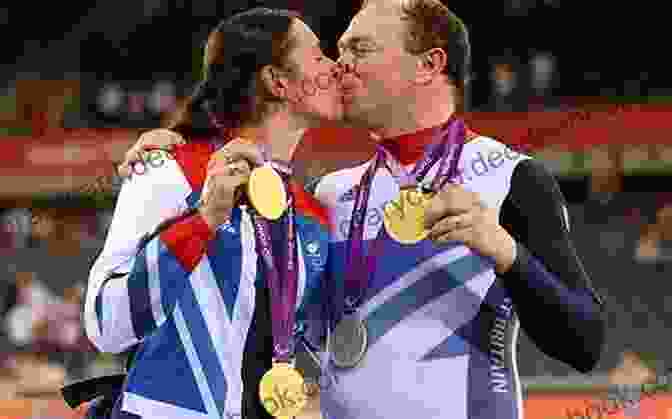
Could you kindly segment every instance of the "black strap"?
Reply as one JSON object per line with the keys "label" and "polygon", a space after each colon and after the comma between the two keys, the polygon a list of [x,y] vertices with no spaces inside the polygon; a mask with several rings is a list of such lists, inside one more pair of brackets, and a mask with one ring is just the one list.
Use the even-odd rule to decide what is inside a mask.
{"label": "black strap", "polygon": [[76,382],[61,388],[61,393],[68,406],[74,409],[81,405],[82,403],[90,401],[98,397],[102,396],[109,399],[115,399],[121,391],[127,374],[118,374],[107,376],[97,377]]}
{"label": "black strap", "polygon": [[136,344],[136,345],[130,348],[127,352],[127,358],[126,362],[125,367],[126,372],[128,373],[132,367],[136,355],[139,348],[140,344]]}

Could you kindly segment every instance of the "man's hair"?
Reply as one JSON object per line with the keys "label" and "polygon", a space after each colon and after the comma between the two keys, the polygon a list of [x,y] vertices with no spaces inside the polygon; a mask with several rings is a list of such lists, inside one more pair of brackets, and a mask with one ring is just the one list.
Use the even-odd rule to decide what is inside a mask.
{"label": "man's hair", "polygon": [[[408,35],[405,45],[407,52],[414,54],[419,54],[434,48],[440,48],[447,54],[447,64],[443,72],[450,77],[452,81],[459,89],[463,89],[468,79],[471,57],[471,52],[468,31],[465,25],[459,17],[451,11],[440,0],[396,0],[401,2],[401,7],[404,18],[408,23]],[[363,10],[372,0],[364,0],[361,7]]]}

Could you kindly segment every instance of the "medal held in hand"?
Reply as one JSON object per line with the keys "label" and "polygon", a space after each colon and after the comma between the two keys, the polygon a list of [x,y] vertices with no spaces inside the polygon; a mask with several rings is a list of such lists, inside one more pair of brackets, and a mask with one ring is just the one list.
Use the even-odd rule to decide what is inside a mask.
{"label": "medal held in hand", "polygon": [[327,348],[331,355],[331,360],[336,367],[343,368],[354,368],[362,361],[366,352],[368,343],[368,334],[366,324],[360,320],[358,314],[351,314],[345,316],[338,324],[332,333],[328,335],[327,344]]}
{"label": "medal held in hand", "polygon": [[265,218],[271,220],[276,220],[280,218],[287,209],[288,205],[287,194],[283,180],[277,172],[269,165],[263,165],[252,170],[247,185],[247,193],[249,201],[258,213]]}
{"label": "medal held in hand", "polygon": [[429,234],[429,230],[424,226],[425,210],[433,194],[424,192],[418,188],[406,188],[401,190],[398,198],[386,204],[384,208],[384,225],[390,237],[399,243],[408,245],[415,244],[427,238]]}
{"label": "medal held in hand", "polygon": [[[443,141],[435,143],[409,173],[393,158],[386,158],[387,167],[400,186],[400,193],[398,198],[387,203],[384,209],[384,226],[389,236],[399,243],[406,245],[415,245],[429,236],[429,231],[424,225],[425,211],[431,199],[457,172],[457,166],[465,138],[465,128],[462,122],[456,119],[448,128]],[[440,160],[440,165],[431,183],[420,184],[434,164]],[[383,149],[383,155],[390,155],[387,151]]]}
{"label": "medal held in hand", "polygon": [[[373,241],[368,253],[364,251],[364,238],[365,220],[372,181],[377,170],[385,163],[400,187],[400,194],[397,199],[387,204],[384,209],[384,227],[390,237],[402,244],[415,244],[428,237],[429,232],[424,226],[425,210],[430,200],[457,171],[457,164],[463,148],[466,131],[462,120],[451,118],[437,133],[437,139],[426,151],[423,157],[409,174],[395,159],[389,159],[389,152],[379,145],[377,155],[362,177],[356,191],[346,249],[346,264],[348,271],[345,277],[343,298],[339,298],[331,313],[330,327],[334,329],[328,336],[327,347],[332,365],[342,368],[353,368],[359,365],[365,357],[369,342],[367,324],[360,317],[358,309],[366,293],[369,281],[384,242],[380,233]],[[433,180],[429,185],[421,183],[431,168],[440,159],[441,163]],[[337,315],[342,316],[336,325]]]}
{"label": "medal held in hand", "polygon": [[273,366],[270,370],[266,372],[261,381],[259,389],[259,394],[263,407],[274,417],[290,419],[300,414],[307,404],[307,397],[305,394],[305,385],[304,380],[300,373],[288,362],[274,362]]}

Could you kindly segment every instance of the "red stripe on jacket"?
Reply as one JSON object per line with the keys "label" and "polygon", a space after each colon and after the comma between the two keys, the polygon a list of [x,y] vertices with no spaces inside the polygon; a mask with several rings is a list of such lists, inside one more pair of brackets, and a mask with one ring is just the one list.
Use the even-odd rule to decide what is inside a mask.
{"label": "red stripe on jacket", "polygon": [[174,149],[172,153],[175,159],[182,171],[192,190],[201,190],[204,184],[207,173],[207,166],[210,159],[215,150],[214,145],[210,142],[195,140],[181,145],[177,145]]}
{"label": "red stripe on jacket", "polygon": [[320,223],[323,227],[328,228],[329,224],[329,219],[328,212],[324,206],[313,196],[304,190],[302,186],[294,182],[290,183],[290,190],[294,197],[296,211],[310,216]]}

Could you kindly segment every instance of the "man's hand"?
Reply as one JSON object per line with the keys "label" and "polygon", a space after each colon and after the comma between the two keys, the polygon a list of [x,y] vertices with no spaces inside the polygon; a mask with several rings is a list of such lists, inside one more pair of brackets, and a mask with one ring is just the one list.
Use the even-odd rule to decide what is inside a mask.
{"label": "man's hand", "polygon": [[176,132],[166,129],[156,129],[145,132],[141,135],[133,146],[126,152],[124,161],[119,165],[118,170],[119,175],[126,178],[132,175],[132,163],[143,160],[142,153],[149,148],[160,148],[166,150],[171,150],[176,145],[185,143],[184,138]]}
{"label": "man's hand", "polygon": [[206,179],[201,198],[202,204],[199,211],[210,227],[214,229],[229,220],[232,208],[236,205],[242,192],[240,187],[248,182],[253,167],[263,164],[263,159],[260,151],[253,143],[240,139],[233,139],[210,157]]}
{"label": "man's hand", "polygon": [[496,265],[495,271],[500,274],[509,270],[515,260],[516,254],[516,242],[510,235],[499,223],[496,211],[485,206],[477,193],[469,191],[458,185],[448,184],[431,199],[426,209],[425,218],[425,225],[430,231],[430,239],[437,245],[457,240],[483,256],[494,258]]}

